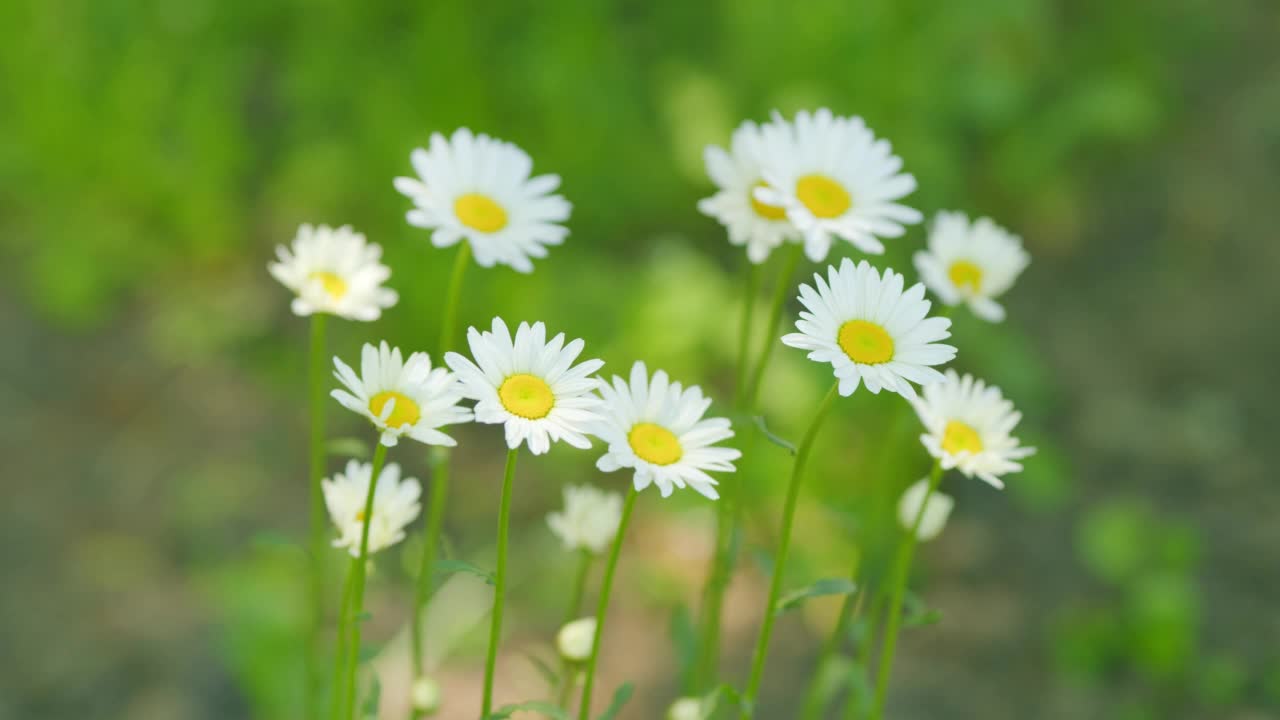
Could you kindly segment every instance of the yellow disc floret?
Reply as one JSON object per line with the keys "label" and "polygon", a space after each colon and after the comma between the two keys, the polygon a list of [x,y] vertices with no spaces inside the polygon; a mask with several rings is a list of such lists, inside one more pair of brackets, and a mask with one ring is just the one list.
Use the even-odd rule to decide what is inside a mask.
{"label": "yellow disc floret", "polygon": [[827,219],[839,217],[849,210],[852,205],[851,195],[841,185],[831,178],[821,174],[811,174],[800,177],[796,184],[796,196],[815,217]]}
{"label": "yellow disc floret", "polygon": [[889,362],[894,356],[894,341],[885,329],[879,325],[865,320],[850,320],[840,327],[837,339],[838,344],[850,359],[857,363],[872,365]]}
{"label": "yellow disc floret", "polygon": [[639,458],[656,465],[670,465],[680,460],[684,452],[678,439],[670,430],[653,423],[642,422],[634,425],[628,433],[629,444]]}
{"label": "yellow disc floret", "polygon": [[309,273],[308,278],[313,281],[319,281],[327,294],[336,300],[341,298],[347,293],[348,287],[346,281],[338,275],[329,271],[317,271]]}
{"label": "yellow disc floret", "polygon": [[766,183],[761,181],[756,183],[748,190],[748,194],[751,206],[755,213],[764,219],[776,221],[786,219],[786,210],[777,206],[764,203],[756,199],[754,192],[757,188],[767,187]]}
{"label": "yellow disc floret", "polygon": [[983,273],[979,266],[967,260],[957,260],[951,264],[948,270],[948,277],[956,287],[963,290],[967,290],[972,293],[976,293],[980,290]]}
{"label": "yellow disc floret", "polygon": [[381,417],[388,403],[394,400],[394,404],[390,413],[385,422],[388,428],[400,428],[407,425],[415,425],[421,418],[421,412],[417,403],[405,395],[397,391],[382,391],[372,397],[369,404],[370,412],[376,417]]}
{"label": "yellow disc floret", "polygon": [[971,426],[961,421],[955,420],[950,420],[945,427],[941,444],[942,449],[949,454],[957,454],[965,451],[976,454],[982,451],[983,445],[981,438],[976,430]]}
{"label": "yellow disc floret", "polygon": [[454,212],[460,222],[475,230],[486,233],[495,233],[507,226],[508,219],[506,211],[497,202],[487,195],[478,193],[465,193],[456,199],[454,205]]}
{"label": "yellow disc floret", "polygon": [[550,413],[555,404],[555,398],[549,385],[543,379],[533,375],[521,373],[508,376],[498,389],[499,398],[504,408],[509,412],[520,417],[533,420],[545,417]]}

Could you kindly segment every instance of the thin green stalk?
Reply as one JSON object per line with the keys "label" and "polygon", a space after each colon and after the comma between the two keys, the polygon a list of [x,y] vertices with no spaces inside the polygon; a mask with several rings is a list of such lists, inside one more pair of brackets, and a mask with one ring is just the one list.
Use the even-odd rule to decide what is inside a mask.
{"label": "thin green stalk", "polygon": [[306,649],[305,668],[306,686],[304,696],[304,711],[309,718],[317,717],[321,682],[320,658],[324,620],[324,602],[327,517],[322,485],[325,463],[325,411],[324,396],[326,357],[326,315],[321,313],[312,314],[310,326],[309,372],[310,438],[309,457],[310,483],[309,554],[311,617],[311,626]]}
{"label": "thin green stalk", "polygon": [[747,377],[750,370],[749,349],[756,299],[759,289],[761,270],[760,266],[748,261],[744,286],[743,309],[741,319],[736,367],[734,401],[735,408],[741,403],[746,387]]}
{"label": "thin green stalk", "polygon": [[741,499],[742,483],[736,472],[728,476],[722,485],[723,493],[717,505],[717,529],[713,560],[704,591],[701,614],[701,636],[699,646],[700,654],[695,671],[695,692],[707,691],[714,684],[718,674],[721,621],[724,596],[731,578],[733,566],[733,538],[736,531],[737,504]]}
{"label": "thin green stalk", "polygon": [[[822,699],[822,682],[829,664],[843,645],[850,624],[858,615],[868,592],[860,586],[857,592],[844,597],[833,631],[821,649],[815,665],[801,716],[803,720],[816,720],[824,710]],[[857,581],[860,564],[860,557],[854,561],[849,577]]]}
{"label": "thin green stalk", "polygon": [[[578,618],[585,595],[586,583],[594,557],[590,550],[582,547],[579,551],[579,561],[572,588],[569,601],[562,626]],[[568,711],[569,696],[573,687],[573,666],[566,660],[562,659],[557,698],[558,706]]]}
{"label": "thin green stalk", "polygon": [[839,380],[833,384],[820,404],[798,447],[784,505],[781,532],[778,549],[775,558],[769,593],[761,628],[754,654],[750,678],[743,698],[741,719],[748,720],[752,717],[761,681],[776,614],[776,609],[784,580],[795,512],[802,478],[816,435],[831,409],[838,394]]}
{"label": "thin green stalk", "polygon": [[469,242],[465,241],[459,242],[460,246],[456,254],[447,289],[439,340],[437,347],[441,356],[452,347],[452,343],[455,333],[457,313],[463,278],[471,255]]}
{"label": "thin green stalk", "polygon": [[497,561],[493,608],[491,616],[491,628],[485,670],[481,718],[487,718],[491,713],[496,657],[501,634],[505,596],[507,553],[512,487],[518,450],[510,449],[507,456],[500,502],[497,544]]}
{"label": "thin green stalk", "polygon": [[[424,651],[426,639],[426,629],[423,623],[423,616],[432,591],[435,560],[438,554],[438,545],[442,532],[443,520],[449,485],[449,470],[447,450],[432,448],[432,490],[428,520],[424,530],[423,554],[415,590],[413,609],[410,616],[411,630],[411,649],[413,676],[415,680],[424,674]],[[423,714],[415,708],[411,716],[416,720]]]}
{"label": "thin green stalk", "polygon": [[[885,598],[882,592],[876,591],[873,595],[871,604],[866,613],[868,631],[858,649],[858,660],[851,672],[870,672],[871,655],[875,645],[875,638],[878,621],[884,604]],[[846,697],[843,715],[844,720],[857,720],[862,707],[858,697],[855,693],[856,686],[851,682],[849,693]]]}
{"label": "thin green stalk", "polygon": [[749,413],[754,412],[757,402],[761,383],[777,340],[776,334],[785,302],[791,289],[791,281],[804,247],[798,244],[787,245],[782,267],[778,275],[765,333],[762,341],[758,360],[748,386],[744,407]]}
{"label": "thin green stalk", "polygon": [[368,560],[368,539],[373,518],[375,491],[387,453],[387,447],[379,441],[376,446],[372,463],[372,472],[364,507],[359,554],[352,562],[352,595],[347,622],[351,639],[347,652],[348,658],[347,664],[343,719],[352,717],[356,703],[356,691],[362,630],[363,602],[367,576]]}
{"label": "thin green stalk", "polygon": [[596,613],[596,631],[593,638],[592,649],[585,676],[579,711],[579,720],[589,720],[593,685],[614,575],[627,528],[638,494],[633,485],[629,490],[625,500],[619,525],[607,562],[601,584]]}
{"label": "thin green stalk", "polygon": [[901,619],[902,601],[908,581],[909,572],[917,540],[917,532],[930,499],[940,483],[942,472],[940,461],[935,461],[930,477],[928,490],[921,504],[911,528],[902,541],[893,569],[892,591],[880,660],[878,666],[875,699],[871,715],[872,720],[878,720],[882,717]]}
{"label": "thin green stalk", "polygon": [[342,598],[338,618],[338,631],[336,635],[330,704],[330,720],[340,720],[342,710],[345,706],[345,685],[348,638],[347,620],[349,613],[351,598],[353,573],[349,573],[343,583]]}

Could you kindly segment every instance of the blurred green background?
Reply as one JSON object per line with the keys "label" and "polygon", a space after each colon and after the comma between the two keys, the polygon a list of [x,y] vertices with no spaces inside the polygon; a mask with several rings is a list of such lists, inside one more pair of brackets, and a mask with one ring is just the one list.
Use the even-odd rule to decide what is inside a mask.
{"label": "blurred green background", "polygon": [[[923,548],[915,585],[942,622],[905,633],[889,709],[893,718],[1280,718],[1280,493],[1274,480],[1280,264],[1280,6],[1266,0],[1134,2],[1037,0],[655,3],[405,3],[19,0],[0,4],[0,440],[9,498],[0,514],[0,718],[296,718],[303,560],[290,544],[305,533],[305,325],[264,266],[301,222],[350,224],[384,246],[402,302],[376,324],[331,323],[331,349],[349,359],[367,339],[428,347],[451,257],[402,220],[408,204],[390,185],[430,134],[464,125],[520,144],[574,203],[571,237],[530,275],[470,269],[461,322],[538,319],[578,337],[616,373],[640,358],[728,398],[744,258],[693,205],[711,192],[700,155],[743,119],[822,106],[865,117],[920,181],[912,206],[990,215],[1023,236],[1035,260],[1008,297],[1009,321],[994,327],[960,316],[957,366],[1000,384],[1026,414],[1021,436],[1042,449],[1003,494],[954,476],[944,486],[959,502],[945,535]],[[694,609],[711,544],[710,505],[689,492],[665,502],[643,495],[616,591],[603,693],[625,678],[639,685],[625,718],[654,718],[680,691],[678,664],[682,607]],[[806,495],[791,585],[845,572],[868,502],[917,479],[927,467],[899,401],[856,394],[823,433]],[[541,692],[525,651],[543,652],[559,618],[573,558],[561,553],[543,521],[566,481],[625,488],[625,477],[597,474],[593,454],[560,448],[520,467],[514,528],[518,567],[500,676],[506,701]],[[759,557],[775,531],[787,457],[762,442],[743,461],[755,505],[726,616],[728,678],[741,681],[763,600]],[[499,431],[464,428],[447,528],[455,555],[488,565],[501,463]],[[788,718],[835,605],[816,602],[779,624],[761,718]],[[763,393],[771,427],[794,438],[826,385],[826,371],[779,347]],[[378,559],[370,639],[387,642],[404,621],[412,543]],[[474,714],[482,637],[455,613],[460,639],[440,670],[449,718]],[[925,235],[914,227],[882,261],[905,271]],[[333,404],[330,425],[340,435],[368,432]],[[421,478],[426,454],[406,448],[396,458]],[[388,670],[388,718],[404,692]]]}

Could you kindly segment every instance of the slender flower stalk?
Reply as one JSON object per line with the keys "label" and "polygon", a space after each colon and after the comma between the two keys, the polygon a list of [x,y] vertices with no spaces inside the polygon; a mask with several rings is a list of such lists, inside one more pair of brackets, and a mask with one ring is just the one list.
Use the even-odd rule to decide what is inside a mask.
{"label": "slender flower stalk", "polygon": [[942,461],[936,460],[930,475],[928,490],[912,525],[901,542],[892,572],[891,589],[885,632],[877,674],[875,698],[871,715],[872,720],[880,720],[883,713],[901,618],[902,603],[908,579],[919,527],[925,515],[925,511],[942,478]]}
{"label": "slender flower stalk", "polygon": [[[875,644],[877,626],[885,604],[885,598],[882,591],[873,592],[873,596],[870,606],[866,612],[868,631],[858,650],[858,661],[855,666],[854,672],[861,672],[869,674],[866,680],[869,684],[870,663]],[[864,706],[860,694],[852,691],[845,698],[845,706],[842,716],[844,720],[859,720]]]}
{"label": "slender flower stalk", "polygon": [[609,602],[612,583],[626,531],[638,494],[633,484],[626,497],[618,530],[608,558],[603,577],[595,616],[597,621],[590,658],[587,665],[579,710],[579,720],[589,720],[594,680]]}
{"label": "slender flower stalk", "polygon": [[791,282],[803,250],[802,245],[789,245],[784,254],[782,266],[777,278],[777,282],[758,359],[748,384],[743,407],[749,412],[754,412],[763,378],[777,340],[777,331],[785,301],[791,289]]}
{"label": "slender flower stalk", "polygon": [[310,485],[309,555],[310,565],[311,626],[305,658],[306,682],[304,697],[304,710],[307,717],[317,717],[321,682],[320,660],[321,650],[321,637],[324,626],[325,559],[327,552],[325,537],[327,518],[322,486],[325,463],[325,371],[327,366],[326,343],[326,314],[316,313],[311,316],[309,360],[310,445],[309,450]]}
{"label": "slender flower stalk", "polygon": [[348,658],[348,633],[347,620],[350,610],[353,574],[349,573],[343,583],[342,597],[338,617],[338,629],[336,635],[330,704],[330,720],[340,720],[342,710],[345,706],[345,689],[346,665]]}
{"label": "slender flower stalk", "polygon": [[[860,586],[857,592],[845,595],[833,631],[820,650],[805,699],[801,716],[802,720],[817,720],[825,709],[822,702],[822,684],[829,664],[841,648],[851,623],[856,620],[866,600],[867,590]],[[850,578],[857,579],[860,565],[860,555],[854,562],[850,574]]]}
{"label": "slender flower stalk", "polygon": [[350,645],[347,649],[347,659],[343,719],[352,717],[356,703],[356,690],[362,629],[363,600],[367,576],[370,528],[373,523],[374,501],[376,488],[387,454],[387,446],[380,441],[376,446],[372,463],[372,472],[364,508],[359,555],[353,559],[351,569],[352,584],[350,605],[344,624],[350,636]]}
{"label": "slender flower stalk", "polygon": [[744,286],[743,309],[741,319],[735,381],[734,406],[737,407],[742,402],[750,369],[750,359],[749,354],[751,334],[757,295],[759,290],[761,270],[759,265],[748,261]]}
{"label": "slender flower stalk", "polygon": [[470,243],[461,243],[459,249],[456,253],[447,288],[439,340],[437,346],[438,356],[443,357],[443,354],[451,349],[456,332],[457,309],[459,304],[463,279],[471,256]]}
{"label": "slender flower stalk", "polygon": [[763,676],[764,667],[776,614],[776,609],[784,580],[794,518],[802,478],[814,441],[838,394],[840,383],[838,379],[828,391],[818,408],[798,447],[785,501],[778,549],[775,558],[769,594],[759,636],[755,650],[748,684],[744,692],[741,719],[748,720],[753,716],[755,702]]}
{"label": "slender flower stalk", "polygon": [[507,553],[512,486],[518,453],[518,448],[511,448],[507,455],[499,512],[497,546],[497,553],[493,609],[492,608],[490,635],[485,670],[481,718],[487,718],[491,712],[496,658],[501,634],[505,596]]}
{"label": "slender flower stalk", "polygon": [[[574,579],[569,602],[562,625],[566,625],[579,617],[585,594],[586,583],[594,557],[591,551],[585,547],[578,551],[579,560]],[[562,658],[559,682],[560,687],[556,697],[558,706],[568,711],[568,700],[574,686],[573,678],[575,674],[574,669],[568,659]]]}

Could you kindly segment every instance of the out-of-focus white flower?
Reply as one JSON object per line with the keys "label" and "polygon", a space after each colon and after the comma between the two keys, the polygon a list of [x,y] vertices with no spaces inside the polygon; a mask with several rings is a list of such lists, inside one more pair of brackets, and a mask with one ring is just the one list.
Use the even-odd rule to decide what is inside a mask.
{"label": "out-of-focus white flower", "polygon": [[586,662],[590,658],[597,628],[596,617],[584,617],[570,622],[563,626],[556,635],[556,644],[559,654],[567,661],[577,663]]}
{"label": "out-of-focus white flower", "polygon": [[429,149],[415,149],[410,158],[418,178],[396,177],[395,187],[414,202],[415,208],[406,214],[409,224],[432,230],[431,242],[438,247],[448,247],[466,239],[478,264],[485,268],[501,263],[525,274],[533,270],[532,258],[546,258],[548,246],[561,244],[569,232],[562,224],[570,216],[571,206],[561,195],[552,194],[561,182],[557,174],[531,177],[532,159],[516,145],[460,128],[449,139],[438,133],[431,136]]}
{"label": "out-of-focus white flower", "polygon": [[704,720],[704,717],[701,700],[697,698],[689,697],[677,699],[669,708],[665,717],[666,720]]}
{"label": "out-of-focus white flower", "polygon": [[371,321],[378,319],[382,311],[394,305],[398,298],[396,292],[382,285],[390,276],[390,269],[380,262],[382,249],[378,244],[366,242],[365,236],[355,232],[348,225],[337,228],[304,224],[299,227],[291,247],[277,246],[278,261],[268,264],[269,273],[297,295],[290,306],[296,315],[307,316],[316,313],[333,314],[350,320]]}
{"label": "out-of-focus white flower", "polygon": [[[916,534],[919,541],[928,541],[939,535],[944,528],[954,505],[954,499],[936,489],[925,505]],[[903,528],[909,532],[914,525],[928,492],[929,480],[926,478],[915,483],[902,494],[898,507],[899,520]]]}
{"label": "out-of-focus white flower", "polygon": [[457,405],[463,396],[456,377],[444,368],[432,369],[428,354],[420,352],[411,354],[406,363],[398,348],[392,348],[384,341],[377,347],[366,343],[362,349],[360,376],[338,358],[334,358],[335,376],[347,390],[334,389],[330,395],[347,409],[367,417],[381,432],[380,442],[393,447],[404,434],[424,444],[454,446],[457,442],[438,429],[446,426],[471,421],[472,411]]}
{"label": "out-of-focus white flower", "polygon": [[[368,551],[370,555],[405,539],[405,528],[419,515],[421,486],[415,478],[401,478],[401,470],[398,464],[390,463],[382,469],[374,492],[373,517],[369,528]],[[373,465],[350,460],[344,470],[321,482],[327,509],[340,534],[333,542],[334,547],[346,548],[353,557],[359,557],[361,538],[365,519],[365,508]]]}
{"label": "out-of-focus white flower", "polygon": [[791,131],[785,120],[761,126],[747,120],[734,131],[729,152],[717,146],[708,146],[705,151],[706,169],[719,191],[713,196],[699,201],[698,207],[701,212],[718,220],[728,231],[731,244],[746,247],[748,258],[754,264],[763,263],[773,249],[788,241],[800,242],[800,235],[788,218],[784,208],[764,203],[753,196],[755,189],[764,185],[761,162],[766,135],[789,135]]}
{"label": "out-of-focus white flower", "polygon": [[494,317],[491,331],[482,332],[473,327],[469,329],[467,337],[474,361],[456,352],[446,353],[445,360],[461,380],[463,396],[477,400],[474,411],[478,423],[503,423],[508,447],[513,450],[525,442],[534,455],[547,453],[552,441],[563,441],[582,450],[591,447],[586,434],[599,419],[600,400],[593,392],[600,383],[592,375],[603,366],[603,360],[593,359],[574,364],[585,345],[580,338],[566,344],[563,332],[548,341],[543,322],[519,324],[514,340],[504,321]]}
{"label": "out-of-focus white flower", "polygon": [[441,703],[442,695],[439,683],[433,678],[426,676],[421,676],[414,681],[411,690],[411,698],[414,709],[427,715],[433,715],[438,711]]}
{"label": "out-of-focus white flower", "polygon": [[1020,446],[1019,440],[1011,434],[1022,416],[1003,395],[998,387],[990,386],[968,374],[961,377],[953,370],[948,370],[942,382],[926,387],[921,398],[914,400],[913,405],[927,432],[921,436],[921,441],[932,456],[939,460],[943,469],[957,469],[967,477],[976,476],[995,487],[1002,489],[1005,485],[999,476],[1022,470],[1022,465],[1017,461],[1034,453],[1034,448]]}
{"label": "out-of-focus white flower", "polygon": [[597,554],[602,553],[612,543],[620,523],[623,500],[621,494],[604,491],[586,484],[579,486],[565,486],[563,490],[564,506],[563,511],[550,513],[546,520],[553,533],[560,538],[566,550],[585,549]]}
{"label": "out-of-focus white flower", "polygon": [[1005,310],[995,299],[1009,289],[1031,259],[1023,248],[1021,239],[997,225],[989,218],[980,218],[971,223],[962,212],[940,212],[934,222],[928,240],[928,249],[914,254],[914,262],[924,283],[947,305],[952,306],[965,302],[975,315],[990,322],[1001,322],[1005,316]]}

